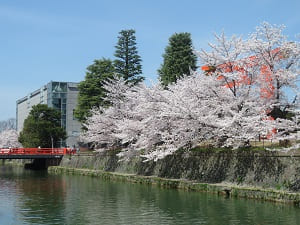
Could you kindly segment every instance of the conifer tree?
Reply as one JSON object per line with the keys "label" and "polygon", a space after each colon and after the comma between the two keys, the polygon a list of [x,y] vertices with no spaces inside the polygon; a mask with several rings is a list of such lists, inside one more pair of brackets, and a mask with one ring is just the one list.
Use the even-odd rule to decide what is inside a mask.
{"label": "conifer tree", "polygon": [[144,77],[140,76],[140,74],[142,74],[141,58],[138,54],[136,43],[135,30],[131,29],[129,30],[123,30],[119,32],[118,41],[117,45],[115,46],[116,50],[114,55],[117,59],[114,62],[115,69],[116,73],[120,75],[125,81],[135,84],[144,80]]}
{"label": "conifer tree", "polygon": [[190,33],[185,32],[183,33],[176,33],[172,35],[169,39],[169,45],[165,48],[165,52],[163,55],[163,63],[158,71],[159,75],[159,79],[162,85],[167,86],[168,84],[176,82],[179,78],[185,75],[190,75],[190,70],[196,70],[196,57],[193,52],[192,46],[192,42]]}
{"label": "conifer tree", "polygon": [[94,107],[105,106],[110,104],[103,99],[106,97],[106,92],[103,88],[104,83],[109,79],[113,79],[114,75],[114,69],[113,62],[109,59],[103,58],[99,60],[94,60],[93,64],[87,67],[87,71],[86,73],[85,80],[81,81],[78,86],[79,91],[78,100],[78,105],[75,111],[75,116],[79,121],[84,122],[89,115],[89,111]]}

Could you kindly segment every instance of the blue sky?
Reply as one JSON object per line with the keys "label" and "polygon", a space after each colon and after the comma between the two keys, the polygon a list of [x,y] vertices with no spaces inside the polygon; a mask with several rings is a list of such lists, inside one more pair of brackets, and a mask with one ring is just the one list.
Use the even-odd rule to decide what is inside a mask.
{"label": "blue sky", "polygon": [[0,75],[1,79],[0,88],[0,121],[15,117],[16,100],[39,88],[50,81],[71,81],[78,82],[84,79],[86,67],[93,63],[93,59],[99,59],[103,57],[114,59],[114,47],[117,41],[118,32],[123,29],[136,29],[138,51],[142,58],[143,74],[147,80],[157,81],[157,71],[162,61],[162,55],[171,35],[176,32],[191,32],[195,49],[207,48],[207,42],[213,41],[213,32],[219,33],[224,30],[227,35],[237,34],[245,37],[264,21],[274,24],[283,24],[287,27],[285,32],[292,40],[300,31],[300,1],[296,0],[275,1],[269,0],[259,0],[221,1],[211,0],[207,1],[195,0],[109,0],[104,1],[100,0],[51,0],[46,1],[34,0],[0,0],[0,26],[1,30],[0,41]]}

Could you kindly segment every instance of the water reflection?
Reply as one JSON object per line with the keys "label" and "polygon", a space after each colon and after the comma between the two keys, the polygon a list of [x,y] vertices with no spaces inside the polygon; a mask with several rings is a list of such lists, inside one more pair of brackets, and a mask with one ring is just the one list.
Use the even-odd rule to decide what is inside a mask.
{"label": "water reflection", "polygon": [[300,217],[300,209],[292,206],[241,199],[228,199],[209,194],[160,189],[152,186],[132,184],[117,182],[110,182],[95,178],[79,176],[53,175],[28,171],[18,168],[0,167],[0,220],[4,224],[296,224]]}
{"label": "water reflection", "polygon": [[[11,200],[14,206],[12,210],[14,211],[14,220],[24,224],[63,224],[64,218],[64,205],[66,190],[65,182],[62,177],[51,177],[50,180],[46,171],[35,171],[25,170],[21,167],[6,166],[1,168],[0,173],[1,199],[9,197],[7,200]],[[55,223],[56,220],[59,223]],[[3,188],[4,185],[5,191]]]}

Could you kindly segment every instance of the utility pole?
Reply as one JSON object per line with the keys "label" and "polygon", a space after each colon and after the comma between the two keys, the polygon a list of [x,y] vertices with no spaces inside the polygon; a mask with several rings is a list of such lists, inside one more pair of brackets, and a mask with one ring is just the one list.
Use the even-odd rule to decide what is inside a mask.
{"label": "utility pole", "polygon": [[51,134],[50,138],[51,136],[51,146],[53,150],[53,138]]}

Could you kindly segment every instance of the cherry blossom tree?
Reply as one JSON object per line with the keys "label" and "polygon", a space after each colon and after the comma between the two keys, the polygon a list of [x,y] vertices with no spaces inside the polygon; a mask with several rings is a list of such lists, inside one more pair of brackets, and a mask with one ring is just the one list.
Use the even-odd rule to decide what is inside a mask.
{"label": "cherry blossom tree", "polygon": [[9,129],[2,131],[0,134],[0,148],[10,148],[8,147],[16,148],[21,147],[21,145],[18,141],[18,134],[16,130],[10,129]]}
{"label": "cherry blossom tree", "polygon": [[[120,156],[126,159],[139,154],[147,160],[157,160],[175,152],[179,149],[189,149],[198,145],[202,142],[208,142],[215,146],[236,148],[248,145],[250,140],[258,137],[271,135],[275,138],[285,138],[296,130],[297,121],[283,117],[272,117],[271,111],[277,107],[286,107],[290,111],[294,111],[293,102],[287,102],[283,91],[283,87],[291,87],[295,92],[295,96],[299,95],[295,82],[299,73],[299,43],[289,43],[282,34],[282,27],[272,26],[264,22],[246,41],[236,37],[228,38],[223,34],[216,36],[216,44],[210,44],[211,50],[207,51],[202,50],[196,53],[205,67],[205,72],[195,70],[190,77],[184,77],[175,84],[169,85],[167,90],[158,84],[151,87],[142,84],[132,87],[127,86],[123,80],[113,80],[107,83],[105,87],[109,93],[106,99],[113,104],[108,108],[94,108],[85,125],[86,130],[81,136],[82,140],[94,143],[96,149],[101,150],[116,148],[121,149]],[[278,131],[272,133],[274,129]]]}
{"label": "cherry blossom tree", "polygon": [[[275,119],[277,130],[277,136],[281,136],[295,129],[296,121],[286,120],[291,111],[295,110],[297,100],[299,100],[299,89],[296,84],[297,78],[299,78],[300,47],[299,42],[289,42],[283,32],[284,26],[276,26],[265,22],[256,28],[255,32],[251,34],[248,40],[243,40],[234,36],[228,40],[224,34],[216,36],[217,44],[210,44],[212,50],[207,52],[203,50],[198,52],[198,56],[206,66],[207,75],[218,76],[231,91],[235,98],[255,96],[262,99],[266,112],[270,119]],[[285,94],[287,87],[294,96],[293,100],[290,102]],[[243,105],[244,101],[243,99],[240,104]],[[251,94],[251,90],[256,90],[252,93]]]}
{"label": "cherry blossom tree", "polygon": [[[259,81],[261,88],[264,92],[263,95],[270,94],[274,103],[272,111],[270,114],[275,118],[285,118],[288,112],[286,109],[293,107],[297,99],[297,95],[299,94],[299,90],[296,84],[297,76],[299,79],[300,51],[300,46],[299,42],[290,42],[283,33],[284,26],[271,25],[267,22],[263,22],[250,37],[247,43],[251,53],[255,54],[257,63],[262,71]],[[284,90],[289,88],[294,95],[293,102],[288,102],[288,99]]]}

